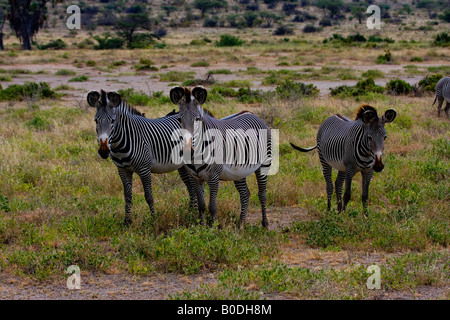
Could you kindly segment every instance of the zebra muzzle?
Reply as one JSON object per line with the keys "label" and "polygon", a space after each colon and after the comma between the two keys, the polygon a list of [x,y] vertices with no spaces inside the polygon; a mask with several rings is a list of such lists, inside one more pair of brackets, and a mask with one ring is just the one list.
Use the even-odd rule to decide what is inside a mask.
{"label": "zebra muzzle", "polygon": [[101,158],[106,159],[108,158],[110,151],[108,144],[108,139],[106,138],[105,140],[101,139],[100,138],[100,143],[98,151],[98,155],[99,154]]}
{"label": "zebra muzzle", "polygon": [[375,163],[373,168],[375,172],[381,172],[384,168],[384,164],[382,163],[382,159],[381,155],[379,158],[379,156],[375,156]]}

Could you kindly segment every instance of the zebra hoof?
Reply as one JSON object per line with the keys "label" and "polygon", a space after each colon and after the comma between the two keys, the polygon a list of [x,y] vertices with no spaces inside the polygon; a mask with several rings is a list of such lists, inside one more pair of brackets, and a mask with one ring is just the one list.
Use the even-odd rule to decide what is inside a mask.
{"label": "zebra hoof", "polygon": [[125,217],[123,224],[125,227],[129,227],[131,225],[132,221],[131,217]]}
{"label": "zebra hoof", "polygon": [[263,219],[262,222],[262,226],[266,229],[268,229],[269,225],[269,223],[267,219]]}
{"label": "zebra hoof", "polygon": [[244,222],[241,220],[239,220],[237,227],[238,230],[242,230],[244,225]]}

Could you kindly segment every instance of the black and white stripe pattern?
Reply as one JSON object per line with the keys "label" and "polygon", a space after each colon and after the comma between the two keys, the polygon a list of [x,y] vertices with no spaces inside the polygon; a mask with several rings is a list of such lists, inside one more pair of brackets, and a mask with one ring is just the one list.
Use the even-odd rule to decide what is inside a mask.
{"label": "black and white stripe pattern", "polygon": [[158,119],[148,119],[135,109],[131,107],[115,92],[105,93],[102,89],[101,93],[91,91],[88,95],[88,104],[97,109],[95,120],[97,124],[97,132],[99,139],[99,154],[105,159],[109,155],[118,168],[118,172],[123,184],[125,201],[125,223],[129,224],[131,220],[132,192],[132,179],[133,173],[137,173],[141,179],[144,189],[146,201],[152,214],[155,214],[151,182],[151,173],[165,173],[178,170],[183,181],[186,185],[190,196],[191,206],[197,207],[197,196],[203,194],[203,190],[197,190],[198,186],[197,182],[191,177],[182,163],[174,163],[171,156],[173,152],[182,152],[181,142],[173,139],[174,132],[181,131],[177,113]]}
{"label": "black and white stripe pattern", "polygon": [[[331,207],[331,200],[333,191],[332,174],[332,167],[339,171],[335,184],[338,207],[338,211],[345,210],[351,195],[351,183],[354,176],[357,172],[361,172],[363,185],[362,200],[365,209],[367,206],[368,194],[370,181],[374,171],[379,172],[383,170],[382,155],[384,148],[384,141],[386,137],[385,123],[392,122],[396,116],[395,110],[389,109],[382,118],[378,118],[376,111],[372,106],[364,105],[359,109],[355,122],[340,115],[333,116],[324,121],[320,127],[317,136],[317,145],[307,149],[298,147],[291,143],[294,148],[303,152],[307,152],[318,148],[320,161],[322,166],[327,188],[328,211]],[[346,184],[343,204],[341,199],[344,180]]]}
{"label": "black and white stripe pattern", "polygon": [[444,101],[446,101],[445,114],[446,112],[447,117],[449,117],[450,103],[450,77],[444,77],[436,83],[436,90],[435,99],[433,103],[433,106],[438,100],[437,112],[438,110],[438,116],[440,116],[441,108],[443,104]]}
{"label": "black and white stripe pattern", "polygon": [[[203,87],[196,87],[191,92],[188,88],[174,87],[170,94],[172,101],[180,107],[179,117],[181,126],[185,130],[184,143],[184,153],[191,152],[193,155],[194,163],[187,164],[188,170],[200,183],[207,182],[210,189],[210,195],[209,210],[213,221],[216,221],[217,207],[217,199],[219,180],[233,181],[240,195],[241,211],[238,229],[244,225],[246,218],[250,194],[247,184],[246,179],[250,174],[255,173],[259,190],[258,194],[262,209],[262,225],[268,228],[268,222],[266,214],[266,196],[267,174],[271,165],[272,155],[272,141],[270,129],[263,120],[249,112],[242,112],[219,120],[204,112],[201,106],[205,101],[207,93]],[[199,206],[200,218],[204,221],[205,204],[199,199]],[[223,141],[212,148],[207,149],[214,141]],[[220,161],[210,161],[212,156]],[[202,133],[201,146],[198,136]],[[196,122],[198,126],[194,131]],[[199,150],[201,155],[198,159]]]}

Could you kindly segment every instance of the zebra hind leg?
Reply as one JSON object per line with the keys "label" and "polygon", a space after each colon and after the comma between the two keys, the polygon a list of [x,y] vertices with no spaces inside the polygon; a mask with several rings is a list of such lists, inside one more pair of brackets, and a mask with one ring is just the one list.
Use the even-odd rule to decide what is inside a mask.
{"label": "zebra hind leg", "polygon": [[209,180],[208,182],[210,193],[209,211],[212,219],[212,224],[213,222],[213,225],[217,218],[217,199],[219,183],[219,180],[218,175],[217,177]]}
{"label": "zebra hind leg", "polygon": [[351,197],[351,184],[355,173],[354,169],[347,167],[345,174],[345,187],[344,200],[343,209],[345,212],[348,202],[350,201]]}
{"label": "zebra hind leg", "polygon": [[129,226],[131,224],[132,220],[131,216],[132,198],[132,180],[133,172],[127,170],[122,168],[118,168],[118,172],[122,182],[124,191],[125,209],[125,213],[124,224],[125,226]]}
{"label": "zebra hind leg", "polygon": [[345,171],[338,171],[338,175],[335,182],[336,197],[337,199],[338,211],[341,212],[342,210],[342,190],[345,179]]}
{"label": "zebra hind leg", "polygon": [[245,223],[249,203],[250,193],[246,182],[246,178],[243,179],[238,181],[234,181],[235,186],[239,193],[240,197],[241,207],[241,211],[240,218],[238,224],[238,229],[241,229]]}
{"label": "zebra hind leg", "polygon": [[[439,98],[438,101],[437,109],[438,113],[438,117],[440,117],[441,109],[441,108],[443,104],[444,100],[443,98]],[[448,102],[447,105],[448,107]]]}
{"label": "zebra hind leg", "polygon": [[445,113],[446,113],[447,118],[449,118],[450,116],[449,117],[450,106],[450,102],[448,101],[446,101]]}
{"label": "zebra hind leg", "polygon": [[262,225],[264,228],[268,228],[269,224],[266,214],[266,197],[267,179],[267,175],[262,175],[260,169],[258,169],[255,173],[258,185],[258,195],[261,206],[262,214]]}

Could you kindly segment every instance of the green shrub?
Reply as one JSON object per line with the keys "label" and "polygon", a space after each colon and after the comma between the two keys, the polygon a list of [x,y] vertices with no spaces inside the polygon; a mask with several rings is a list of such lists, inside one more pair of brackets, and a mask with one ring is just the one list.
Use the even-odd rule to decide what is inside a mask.
{"label": "green shrub", "polygon": [[444,46],[442,47],[450,46],[450,37],[447,32],[443,32],[439,34],[435,37],[434,44],[437,46]]}
{"label": "green shrub", "polygon": [[296,98],[308,96],[313,96],[317,95],[320,90],[312,84],[307,85],[303,83],[299,82],[294,82],[290,80],[285,80],[285,82],[276,87],[276,92],[279,97],[283,99]]}
{"label": "green shrub", "polygon": [[119,95],[131,105],[133,106],[136,105],[144,106],[149,105],[151,98],[146,94],[142,92],[135,92],[134,88],[131,88],[127,89],[119,89],[118,91]]}
{"label": "green shrub", "polygon": [[20,101],[27,97],[48,98],[54,98],[58,96],[55,91],[51,90],[49,85],[45,82],[40,82],[39,84],[34,82],[26,82],[22,85],[14,84],[9,86],[5,89],[0,88],[0,101],[10,100],[18,100]]}
{"label": "green shrub", "polygon": [[197,62],[193,63],[192,62],[191,67],[208,67],[210,66],[209,62],[205,61],[199,61]]}
{"label": "green shrub", "polygon": [[160,81],[171,82],[183,82],[189,80],[194,79],[195,75],[195,72],[193,71],[181,72],[183,71],[170,71],[166,73],[164,73],[159,75],[160,79]]}
{"label": "green shrub", "polygon": [[379,64],[385,64],[391,62],[392,62],[392,55],[390,51],[391,50],[386,50],[384,55],[379,55],[377,58],[376,63]]}
{"label": "green shrub", "polygon": [[101,35],[95,36],[92,37],[99,43],[93,47],[97,50],[114,49],[119,49],[123,47],[124,43],[125,43],[123,39],[119,38],[111,38],[111,34],[107,33],[100,36]]}
{"label": "green shrub", "polygon": [[58,39],[50,41],[48,44],[40,45],[36,45],[39,50],[44,50],[49,49],[58,50],[66,48],[67,45],[66,44],[63,40],[59,39]]}
{"label": "green shrub", "polygon": [[409,60],[412,62],[423,62],[423,59],[420,57],[413,57]]}
{"label": "green shrub", "polygon": [[66,69],[59,69],[61,70],[57,70],[55,73],[56,76],[71,76],[76,75],[76,72],[72,70]]}
{"label": "green shrub", "polygon": [[384,78],[385,75],[384,72],[383,72],[379,70],[375,70],[371,69],[364,72],[362,73],[362,77],[365,78],[370,78],[375,79],[380,78]]}
{"label": "green shrub", "polygon": [[36,129],[37,130],[44,130],[49,128],[50,123],[47,119],[37,116],[25,123],[27,127]]}
{"label": "green shrub", "polygon": [[96,62],[91,60],[87,60],[89,61],[86,61],[86,66],[92,67],[96,66]]}
{"label": "green shrub", "polygon": [[141,58],[137,64],[133,67],[137,70],[135,71],[147,70],[154,71],[158,71],[159,69],[155,66],[153,66],[153,61],[149,59]]}
{"label": "green shrub", "polygon": [[335,88],[331,89],[331,96],[348,97],[355,97],[365,95],[369,93],[384,93],[384,88],[380,86],[375,84],[374,80],[371,78],[366,79],[358,81],[355,86],[339,86]]}
{"label": "green shrub", "polygon": [[402,95],[409,94],[413,89],[413,87],[407,82],[403,80],[399,79],[393,79],[395,80],[390,80],[386,85],[386,89],[389,93],[397,95]]}
{"label": "green shrub", "polygon": [[441,74],[436,74],[434,75],[429,76],[427,75],[426,77],[419,81],[418,85],[423,91],[427,91],[434,92],[435,90],[436,85],[439,80],[443,78],[443,75]]}
{"label": "green shrub", "polygon": [[84,82],[89,80],[89,77],[85,75],[80,75],[82,76],[75,77],[68,80],[70,82]]}
{"label": "green shrub", "polygon": [[243,44],[243,41],[237,37],[232,35],[226,34],[220,36],[220,40],[216,42],[216,46],[221,47],[240,46]]}

